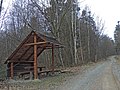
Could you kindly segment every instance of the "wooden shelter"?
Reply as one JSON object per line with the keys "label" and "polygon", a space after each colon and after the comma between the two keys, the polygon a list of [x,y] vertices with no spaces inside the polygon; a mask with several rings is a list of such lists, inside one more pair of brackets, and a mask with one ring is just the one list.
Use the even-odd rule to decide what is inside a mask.
{"label": "wooden shelter", "polygon": [[33,67],[33,75],[34,79],[37,79],[38,77],[38,68],[37,57],[46,49],[52,49],[52,72],[54,72],[54,48],[61,48],[63,47],[62,44],[61,44],[54,38],[38,33],[34,32],[36,31],[31,31],[30,35],[29,33],[28,35],[16,49],[7,59],[5,62],[6,65],[7,63],[7,77],[13,79],[15,75],[16,76],[21,72],[26,71],[25,67]]}

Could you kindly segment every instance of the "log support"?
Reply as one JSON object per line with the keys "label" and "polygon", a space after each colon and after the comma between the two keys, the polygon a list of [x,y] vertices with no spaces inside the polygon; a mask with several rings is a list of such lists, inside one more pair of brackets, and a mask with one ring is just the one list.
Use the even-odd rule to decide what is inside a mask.
{"label": "log support", "polygon": [[13,63],[10,63],[10,79],[13,79],[13,73],[14,75],[13,68]]}
{"label": "log support", "polygon": [[[35,43],[34,48],[34,79],[38,79],[38,75],[37,64],[37,45]],[[38,42],[37,41],[37,37],[35,32],[34,34],[34,43]]]}
{"label": "log support", "polygon": [[54,75],[54,45],[52,43],[52,72]]}

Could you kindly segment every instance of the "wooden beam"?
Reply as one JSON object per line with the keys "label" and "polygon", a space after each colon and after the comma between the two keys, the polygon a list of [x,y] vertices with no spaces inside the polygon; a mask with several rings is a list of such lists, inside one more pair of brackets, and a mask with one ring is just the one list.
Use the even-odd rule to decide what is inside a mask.
{"label": "wooden beam", "polygon": [[[64,48],[61,46],[62,47],[58,46],[55,46],[54,44],[54,49],[57,48]],[[52,49],[52,46],[46,46],[46,49]],[[42,48],[42,47],[41,46],[41,48]]]}
{"label": "wooden beam", "polygon": [[[39,46],[39,48],[51,49],[52,49],[52,46]],[[54,49],[57,48],[63,48],[63,46],[55,46],[54,44]]]}
{"label": "wooden beam", "polygon": [[13,63],[10,63],[10,79],[13,79],[13,73],[14,75],[13,68]]}
{"label": "wooden beam", "polygon": [[[33,50],[33,54],[32,52],[26,60],[29,60],[34,53],[34,52]],[[38,36],[37,39],[38,41]],[[38,46],[37,49],[39,48]],[[33,48],[34,49],[34,45]]]}
{"label": "wooden beam", "polygon": [[[38,75],[37,64],[37,46],[38,45],[34,44],[34,79],[38,79]],[[34,34],[34,43],[38,42],[37,41],[37,37],[35,32]]]}
{"label": "wooden beam", "polygon": [[[47,47],[51,47],[52,50],[52,43],[46,43],[48,44],[43,44],[42,43],[41,48],[45,46]],[[54,48],[63,48],[63,46],[55,45],[54,44]]]}
{"label": "wooden beam", "polygon": [[47,44],[47,42],[38,42],[34,43],[31,43],[25,44],[26,46],[37,45],[43,44]]}
{"label": "wooden beam", "polygon": [[9,61],[10,63],[14,63],[12,62],[17,63],[33,63],[35,61],[27,61],[23,60],[25,61],[21,61],[15,60],[17,61]]}
{"label": "wooden beam", "polygon": [[54,45],[52,43],[52,72],[54,75]]}

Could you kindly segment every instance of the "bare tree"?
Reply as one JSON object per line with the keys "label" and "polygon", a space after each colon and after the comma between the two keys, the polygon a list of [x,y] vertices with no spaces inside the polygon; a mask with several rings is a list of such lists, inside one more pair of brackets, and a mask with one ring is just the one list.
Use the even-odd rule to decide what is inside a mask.
{"label": "bare tree", "polygon": [[1,14],[2,8],[3,0],[1,0],[0,5],[0,16]]}

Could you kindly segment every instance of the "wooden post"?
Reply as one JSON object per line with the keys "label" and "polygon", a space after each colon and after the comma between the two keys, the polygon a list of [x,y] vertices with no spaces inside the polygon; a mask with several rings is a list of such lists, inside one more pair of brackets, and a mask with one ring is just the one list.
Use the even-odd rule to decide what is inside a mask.
{"label": "wooden post", "polygon": [[52,43],[52,72],[54,75],[54,45]]}
{"label": "wooden post", "polygon": [[[38,79],[38,75],[37,64],[37,46],[38,45],[34,44],[34,79]],[[34,33],[34,43],[38,42],[37,41],[36,33]]]}
{"label": "wooden post", "polygon": [[33,74],[30,70],[30,80],[32,80],[33,76]]}
{"label": "wooden post", "polygon": [[10,63],[10,79],[13,79],[13,73],[14,75],[13,70],[13,63]]}

